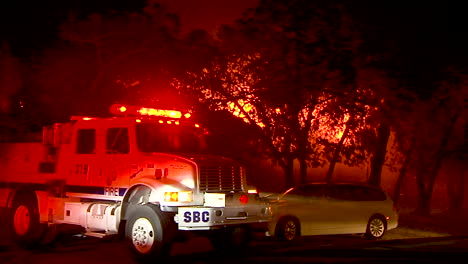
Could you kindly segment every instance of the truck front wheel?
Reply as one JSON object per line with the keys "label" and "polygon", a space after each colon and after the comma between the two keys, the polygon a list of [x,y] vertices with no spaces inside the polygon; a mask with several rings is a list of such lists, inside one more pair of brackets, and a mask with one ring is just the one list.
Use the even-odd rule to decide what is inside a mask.
{"label": "truck front wheel", "polygon": [[171,228],[171,219],[165,214],[161,212],[157,206],[150,204],[145,205],[134,205],[130,207],[128,213],[129,217],[126,224],[126,237],[132,250],[139,259],[148,259],[155,256],[165,256],[169,254],[173,235],[173,231]]}

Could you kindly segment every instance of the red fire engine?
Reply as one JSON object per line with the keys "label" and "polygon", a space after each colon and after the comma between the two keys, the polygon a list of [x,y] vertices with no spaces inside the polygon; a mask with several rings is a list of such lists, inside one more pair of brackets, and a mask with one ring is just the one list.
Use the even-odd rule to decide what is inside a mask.
{"label": "red fire engine", "polygon": [[26,245],[39,242],[52,227],[73,225],[81,227],[87,235],[100,237],[120,234],[125,236],[137,256],[146,257],[167,253],[170,246],[180,234],[193,233],[206,234],[216,246],[240,239],[235,234],[240,234],[252,227],[266,223],[270,220],[271,211],[268,203],[258,197],[254,189],[249,190],[244,167],[231,159],[203,154],[204,140],[203,128],[192,122],[188,115],[177,111],[118,105],[113,105],[111,109],[115,116],[107,118],[72,117],[70,122],[44,127],[42,142],[26,143],[0,143],[0,206],[9,208],[14,238],[19,244]]}

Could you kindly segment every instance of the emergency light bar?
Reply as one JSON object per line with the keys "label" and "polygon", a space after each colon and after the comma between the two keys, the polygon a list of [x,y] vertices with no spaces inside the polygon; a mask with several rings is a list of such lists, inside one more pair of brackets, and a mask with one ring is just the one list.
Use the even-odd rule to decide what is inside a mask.
{"label": "emergency light bar", "polygon": [[179,111],[175,110],[166,110],[160,109],[150,108],[135,106],[122,105],[118,104],[113,104],[115,105],[112,105],[110,110],[112,114],[121,115],[144,116],[153,116],[173,118],[181,118],[183,114]]}

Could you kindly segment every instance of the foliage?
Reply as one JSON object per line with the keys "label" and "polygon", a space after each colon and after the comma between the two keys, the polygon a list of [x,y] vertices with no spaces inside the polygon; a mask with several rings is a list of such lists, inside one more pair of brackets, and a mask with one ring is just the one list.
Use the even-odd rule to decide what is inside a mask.
{"label": "foliage", "polygon": [[[168,12],[161,5],[153,5],[145,9],[143,13],[136,13],[115,12],[107,14],[94,14],[84,19],[75,20],[72,16],[61,28],[62,38],[70,43],[71,49],[81,50],[88,49],[89,63],[95,73],[88,85],[84,85],[84,92],[89,99],[85,102],[85,112],[101,113],[107,110],[108,105],[116,101],[124,101],[128,103],[140,103],[142,98],[145,103],[157,101],[164,102],[163,98],[158,98],[158,92],[167,87],[170,79],[167,72],[178,66],[173,58],[178,56],[176,36],[179,30],[179,24],[177,16]],[[102,105],[107,108],[96,108],[97,105]]]}
{"label": "foliage", "polygon": [[370,89],[359,87],[356,68],[361,67],[358,50],[360,44],[359,35],[352,23],[339,6],[326,1],[284,1],[270,0],[261,2],[258,8],[248,13],[232,27],[225,26],[220,31],[218,36],[224,56],[218,56],[209,67],[205,67],[201,72],[191,72],[184,78],[178,78],[173,84],[180,90],[198,97],[202,103],[207,104],[214,110],[227,110],[262,132],[260,140],[266,156],[283,168],[287,180],[286,185],[293,185],[293,163],[296,158],[300,162],[302,180],[306,180],[306,166],[322,166],[334,157],[325,155],[335,148],[346,121],[352,113],[352,132],[349,137],[344,157],[349,164],[361,163],[365,156],[353,147],[364,121],[370,111],[368,99],[373,97]]}
{"label": "foliage", "polygon": [[22,84],[21,80],[21,76],[19,60],[11,55],[10,49],[8,44],[5,41],[0,49],[0,113],[6,113],[11,111],[11,98],[20,88]]}

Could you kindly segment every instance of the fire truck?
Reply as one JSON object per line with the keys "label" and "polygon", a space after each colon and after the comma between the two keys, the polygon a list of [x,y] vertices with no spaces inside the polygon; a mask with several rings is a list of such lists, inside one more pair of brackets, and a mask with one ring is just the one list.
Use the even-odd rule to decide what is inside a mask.
{"label": "fire truck", "polygon": [[69,121],[44,127],[39,142],[0,143],[0,207],[8,208],[14,240],[21,245],[35,245],[59,226],[78,226],[84,235],[102,237],[113,236],[125,239],[136,256],[144,258],[167,254],[172,244],[182,237],[191,237],[187,234],[207,235],[215,248],[226,246],[235,241],[245,241],[250,231],[265,228],[272,214],[270,205],[247,182],[245,168],[233,159],[206,154],[205,130],[191,120],[190,114],[172,110],[166,110],[116,104],[111,107],[111,117],[91,117],[75,116]]}

